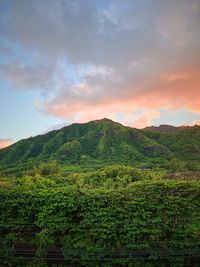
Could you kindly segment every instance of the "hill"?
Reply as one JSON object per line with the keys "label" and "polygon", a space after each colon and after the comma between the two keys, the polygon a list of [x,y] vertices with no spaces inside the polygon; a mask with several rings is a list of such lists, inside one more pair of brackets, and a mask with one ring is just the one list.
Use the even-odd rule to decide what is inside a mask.
{"label": "hill", "polygon": [[161,133],[177,133],[183,130],[183,129],[190,128],[189,126],[185,127],[187,126],[181,126],[177,127],[169,125],[163,124],[159,126],[149,126],[144,128],[143,130],[145,131],[149,131]]}
{"label": "hill", "polygon": [[180,164],[187,164],[197,166],[200,159],[200,126],[188,127],[178,127],[168,126],[163,128],[163,126],[146,128],[142,130],[124,126],[121,124],[108,119],[102,119],[80,124],[76,123],[58,130],[52,131],[46,134],[22,140],[6,148],[0,150],[0,166],[32,165],[37,164],[43,161],[55,160],[62,164],[68,165],[72,164],[106,164],[121,163],[129,165],[150,167],[155,166],[161,166],[165,168],[171,164],[172,159],[177,158]]}
{"label": "hill", "polygon": [[189,127],[175,127],[171,128],[172,126],[165,127],[159,126],[161,127],[154,127],[150,129],[143,129],[144,134],[155,141],[156,142],[163,146],[168,148],[175,156],[178,160],[179,159],[183,160],[189,169],[199,169],[200,155],[200,126],[196,125],[195,126]]}

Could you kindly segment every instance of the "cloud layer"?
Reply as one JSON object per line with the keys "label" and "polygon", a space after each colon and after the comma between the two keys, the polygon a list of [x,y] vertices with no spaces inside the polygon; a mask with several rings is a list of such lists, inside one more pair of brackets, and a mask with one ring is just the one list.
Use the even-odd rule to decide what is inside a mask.
{"label": "cloud layer", "polygon": [[83,0],[76,1],[55,0],[30,1],[24,0],[17,1],[2,1],[2,13],[0,17],[0,27],[1,43],[0,50],[4,55],[0,63],[1,78],[7,81],[13,89],[34,90],[41,90],[41,99],[37,101],[37,108],[44,113],[74,121],[86,121],[103,117],[107,117],[120,120],[126,124],[139,127],[151,124],[152,120],[160,116],[160,109],[163,108],[171,110],[183,108],[200,115],[200,55],[199,51],[200,43],[200,0],[172,0],[166,1],[152,0],[108,1],[104,2]]}

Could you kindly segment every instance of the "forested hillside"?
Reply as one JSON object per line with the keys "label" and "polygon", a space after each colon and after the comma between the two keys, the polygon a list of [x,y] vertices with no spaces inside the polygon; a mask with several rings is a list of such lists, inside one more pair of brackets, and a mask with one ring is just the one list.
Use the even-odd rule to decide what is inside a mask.
{"label": "forested hillside", "polygon": [[107,119],[104,119],[82,124],[74,124],[52,132],[23,140],[20,141],[7,148],[0,150],[0,164],[1,168],[6,167],[12,167],[29,166],[36,165],[42,161],[55,160],[61,164],[66,165],[72,165],[77,164],[81,165],[108,164],[113,164],[118,163],[140,167],[153,168],[157,167],[166,168],[174,167],[181,170],[186,169],[198,170],[200,167],[199,163],[200,157],[200,126],[188,127],[153,127],[141,130],[125,126]]}

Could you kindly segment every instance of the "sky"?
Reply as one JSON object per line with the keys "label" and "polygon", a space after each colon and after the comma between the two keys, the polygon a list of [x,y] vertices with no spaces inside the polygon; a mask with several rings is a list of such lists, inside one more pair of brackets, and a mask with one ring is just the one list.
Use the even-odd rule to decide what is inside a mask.
{"label": "sky", "polygon": [[142,128],[151,125],[170,124],[175,126],[200,124],[200,0],[66,0],[0,0],[0,148],[7,146],[21,139],[50,131],[75,122],[85,122],[106,117],[132,127]]}

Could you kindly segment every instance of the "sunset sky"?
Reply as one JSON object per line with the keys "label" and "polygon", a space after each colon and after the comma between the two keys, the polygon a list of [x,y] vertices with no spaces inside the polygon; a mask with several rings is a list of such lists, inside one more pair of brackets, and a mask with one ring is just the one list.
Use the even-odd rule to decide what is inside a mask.
{"label": "sunset sky", "polygon": [[62,0],[0,0],[0,148],[20,139],[44,133],[74,122],[85,122],[106,117],[130,126],[140,128],[150,125],[170,124],[175,126],[200,124],[200,0]]}

